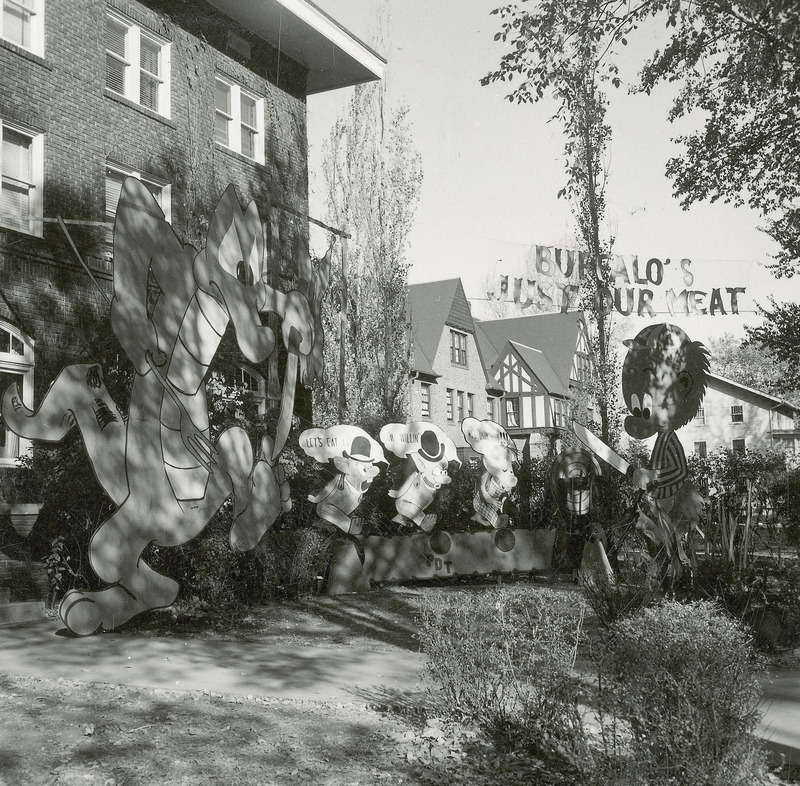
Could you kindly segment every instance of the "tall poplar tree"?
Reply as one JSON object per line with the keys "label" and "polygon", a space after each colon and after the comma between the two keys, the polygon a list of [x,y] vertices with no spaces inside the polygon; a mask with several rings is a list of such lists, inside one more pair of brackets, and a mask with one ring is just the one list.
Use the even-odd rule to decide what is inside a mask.
{"label": "tall poplar tree", "polygon": [[324,313],[326,335],[325,364],[327,379],[315,396],[315,418],[320,425],[341,419],[374,431],[387,422],[406,421],[410,349],[407,327],[406,293],[408,272],[407,243],[420,192],[422,173],[420,155],[413,150],[407,107],[388,108],[384,84],[358,85],[344,115],[338,119],[323,149],[329,222],[351,235],[344,245],[344,268],[334,262]]}

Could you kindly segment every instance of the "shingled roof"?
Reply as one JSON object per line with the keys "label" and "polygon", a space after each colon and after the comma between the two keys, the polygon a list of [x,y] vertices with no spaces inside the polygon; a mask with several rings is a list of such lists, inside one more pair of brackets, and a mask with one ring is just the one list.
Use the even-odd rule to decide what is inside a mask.
{"label": "shingled roof", "polygon": [[507,343],[511,341],[519,354],[551,392],[567,395],[583,312],[577,311],[536,314],[508,319],[475,321],[477,342],[483,358],[490,364],[489,371]]}

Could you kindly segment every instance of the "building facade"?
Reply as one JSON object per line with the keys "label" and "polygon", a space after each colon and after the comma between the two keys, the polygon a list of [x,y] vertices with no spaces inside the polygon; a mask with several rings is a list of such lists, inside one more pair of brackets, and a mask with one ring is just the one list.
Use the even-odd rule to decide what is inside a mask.
{"label": "building facade", "polygon": [[[111,236],[118,197],[125,177],[134,176],[147,186],[182,241],[200,247],[216,204],[227,185],[234,184],[241,204],[255,200],[264,225],[270,283],[281,290],[292,287],[297,246],[307,234],[308,190],[306,118],[308,95],[381,78],[385,61],[310,2],[289,0],[107,0],[6,0],[0,16],[0,386],[16,381],[26,404],[33,407],[64,364],[86,358],[92,330],[107,321],[112,282]],[[279,394],[277,353],[261,368],[242,367],[238,382],[253,394],[259,407]],[[0,425],[0,501],[20,503],[8,478],[26,445]]]}
{"label": "building facade", "polygon": [[776,450],[795,455],[800,453],[800,429],[798,425],[800,410],[787,402],[714,374],[709,374],[708,386],[701,406],[695,418],[676,432],[687,454],[693,453],[702,456],[720,448],[741,452],[748,450],[757,451]]}
{"label": "building facade", "polygon": [[476,339],[476,327],[460,278],[408,286],[408,304],[412,351],[412,377],[409,389],[409,420],[430,420],[440,426],[456,445],[462,461],[473,453],[461,431],[461,421],[467,417],[496,419],[499,414],[500,387],[487,373],[487,364]]}

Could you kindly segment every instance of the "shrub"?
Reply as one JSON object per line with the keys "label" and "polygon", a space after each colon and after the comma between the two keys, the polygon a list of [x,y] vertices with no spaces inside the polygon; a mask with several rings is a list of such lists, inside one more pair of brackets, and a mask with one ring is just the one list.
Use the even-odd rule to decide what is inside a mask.
{"label": "shrub", "polygon": [[575,772],[586,768],[588,751],[578,702],[582,687],[572,671],[584,614],[583,602],[549,590],[494,589],[481,592],[447,591],[427,596],[421,610],[420,635],[422,647],[428,657],[425,677],[434,709],[444,716],[475,725],[500,748],[535,754],[544,758],[555,759]]}
{"label": "shrub", "polygon": [[632,615],[653,602],[655,593],[646,580],[646,573],[641,569],[626,569],[619,571],[614,581],[609,581],[604,578],[591,575],[580,575],[580,581],[587,601],[603,626],[609,628],[622,618]]}
{"label": "shrub", "polygon": [[682,603],[667,601],[656,607],[646,609],[615,624],[608,646],[600,660],[601,707],[630,722],[629,756],[606,759],[607,782],[663,786],[749,786],[758,781],[761,771],[760,753],[752,735],[759,716],[757,708],[761,693],[758,678],[759,664],[746,631],[710,602]]}

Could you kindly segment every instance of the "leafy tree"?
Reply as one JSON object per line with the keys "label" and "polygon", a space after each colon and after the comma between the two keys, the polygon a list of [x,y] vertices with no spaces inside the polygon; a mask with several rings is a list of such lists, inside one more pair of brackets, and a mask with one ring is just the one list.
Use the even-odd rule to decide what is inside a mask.
{"label": "leafy tree", "polygon": [[710,340],[711,367],[713,372],[739,383],[765,392],[792,402],[800,403],[800,390],[791,382],[797,375],[791,371],[791,361],[796,361],[794,357],[781,359],[750,342],[742,341],[729,333],[722,337]]}
{"label": "leafy tree", "polygon": [[755,347],[766,352],[778,361],[784,389],[793,392],[783,394],[792,401],[797,399],[796,391],[800,390],[800,332],[797,327],[800,323],[800,304],[791,302],[778,303],[770,297],[771,308],[758,307],[764,318],[762,325],[747,328],[749,343]]}
{"label": "leafy tree", "polygon": [[[384,85],[358,85],[345,115],[338,119],[323,150],[330,223],[349,232],[345,274],[334,264],[324,310],[326,338],[325,358],[328,380],[315,392],[315,421],[320,424],[330,424],[341,418],[372,431],[387,422],[406,420],[409,353],[406,325],[407,240],[419,197],[422,175],[420,156],[413,151],[407,107],[387,108]],[[344,379],[335,380],[333,369],[342,369],[341,347],[344,346]],[[339,389],[345,391],[345,412],[340,411]]]}
{"label": "leafy tree", "polygon": [[683,154],[670,160],[667,170],[685,207],[700,200],[746,203],[766,217],[766,230],[782,246],[773,269],[780,276],[800,271],[800,44],[800,6],[793,0],[659,0],[642,5],[627,21],[634,22],[637,15],[667,12],[667,23],[673,31],[664,49],[656,52],[642,72],[641,88],[648,92],[660,81],[679,81],[682,86],[669,115],[671,121],[696,111],[704,118],[701,129],[677,138],[684,146]]}
{"label": "leafy tree", "polygon": [[481,79],[483,86],[495,82],[516,82],[507,99],[518,104],[534,103],[548,97],[555,100],[554,119],[561,123],[565,136],[566,184],[558,194],[571,200],[581,242],[590,262],[591,273],[583,279],[582,303],[594,326],[597,401],[603,440],[609,443],[617,441],[611,427],[618,374],[617,359],[610,340],[611,321],[606,305],[597,294],[612,281],[608,254],[614,240],[603,241],[601,228],[605,210],[604,190],[606,175],[604,161],[611,130],[606,121],[607,99],[603,89],[606,83],[619,86],[618,68],[614,62],[612,49],[617,35],[617,19],[602,0],[546,0],[525,6],[526,0],[517,5],[507,5],[492,11],[503,20],[495,38],[509,45],[497,69]]}

